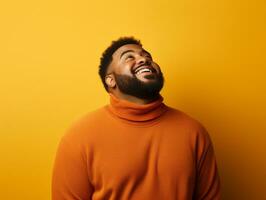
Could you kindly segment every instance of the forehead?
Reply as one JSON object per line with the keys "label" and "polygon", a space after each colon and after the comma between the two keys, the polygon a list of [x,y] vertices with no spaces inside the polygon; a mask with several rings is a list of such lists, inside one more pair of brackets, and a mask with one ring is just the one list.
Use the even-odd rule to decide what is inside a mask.
{"label": "forehead", "polygon": [[136,44],[127,44],[125,45],[124,45],[117,49],[113,54],[113,58],[117,58],[118,57],[124,52],[128,50],[131,50],[135,52],[140,52],[144,50],[142,47]]}

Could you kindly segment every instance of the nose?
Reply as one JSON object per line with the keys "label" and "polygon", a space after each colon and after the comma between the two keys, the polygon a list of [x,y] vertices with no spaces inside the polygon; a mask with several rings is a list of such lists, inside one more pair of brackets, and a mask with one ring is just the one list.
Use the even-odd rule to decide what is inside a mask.
{"label": "nose", "polygon": [[145,56],[139,55],[137,58],[137,63],[138,65],[143,64],[150,64],[150,63],[149,59]]}

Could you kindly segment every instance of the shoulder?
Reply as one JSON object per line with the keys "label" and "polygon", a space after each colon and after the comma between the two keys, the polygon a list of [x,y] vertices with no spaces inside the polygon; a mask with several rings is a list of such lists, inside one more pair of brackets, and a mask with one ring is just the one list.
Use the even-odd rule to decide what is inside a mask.
{"label": "shoulder", "polygon": [[168,110],[166,114],[167,121],[168,120],[169,120],[179,124],[182,124],[191,128],[198,129],[203,127],[202,123],[198,120],[192,116],[183,111],[179,109],[168,106],[167,105]]}
{"label": "shoulder", "polygon": [[87,140],[90,135],[94,132],[95,132],[103,126],[105,121],[106,121],[107,115],[106,110],[106,106],[104,106],[88,112],[73,120],[66,130],[62,137],[62,140],[66,140],[74,142],[75,141],[83,141]]}
{"label": "shoulder", "polygon": [[205,126],[197,119],[183,111],[176,108],[171,107],[167,106],[168,108],[168,112],[167,112],[165,117],[167,122],[165,123],[170,123],[170,124],[175,126],[178,127],[179,131],[181,129],[187,134],[191,137],[198,141],[210,143],[210,137],[208,132]]}

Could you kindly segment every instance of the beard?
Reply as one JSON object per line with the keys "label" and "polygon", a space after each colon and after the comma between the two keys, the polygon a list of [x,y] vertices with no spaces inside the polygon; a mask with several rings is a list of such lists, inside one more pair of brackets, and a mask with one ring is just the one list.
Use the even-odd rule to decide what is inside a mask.
{"label": "beard", "polygon": [[164,84],[164,79],[163,75],[160,70],[159,74],[154,74],[143,76],[147,79],[148,79],[152,80],[148,82],[144,82],[138,79],[134,73],[133,76],[126,75],[122,75],[114,73],[115,81],[116,79],[117,86],[121,92],[128,95],[143,99],[152,99],[158,96],[160,91],[162,88]]}

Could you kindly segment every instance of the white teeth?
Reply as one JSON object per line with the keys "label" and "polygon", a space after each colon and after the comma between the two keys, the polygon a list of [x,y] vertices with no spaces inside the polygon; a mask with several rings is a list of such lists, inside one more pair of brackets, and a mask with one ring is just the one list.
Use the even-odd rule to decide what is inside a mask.
{"label": "white teeth", "polygon": [[136,73],[139,74],[140,74],[144,72],[153,72],[149,69],[145,68],[140,70]]}

